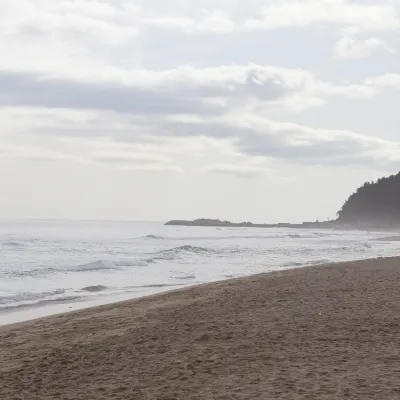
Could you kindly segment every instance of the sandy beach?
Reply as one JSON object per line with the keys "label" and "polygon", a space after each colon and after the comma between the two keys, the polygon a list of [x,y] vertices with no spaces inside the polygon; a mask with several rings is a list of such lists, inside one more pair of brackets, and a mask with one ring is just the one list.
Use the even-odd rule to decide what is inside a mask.
{"label": "sandy beach", "polygon": [[370,260],[277,272],[221,282],[46,318],[0,328],[0,398],[20,400],[80,399],[85,400],[107,399],[184,400],[216,399],[220,400],[267,399],[386,399],[400,399],[400,258]]}

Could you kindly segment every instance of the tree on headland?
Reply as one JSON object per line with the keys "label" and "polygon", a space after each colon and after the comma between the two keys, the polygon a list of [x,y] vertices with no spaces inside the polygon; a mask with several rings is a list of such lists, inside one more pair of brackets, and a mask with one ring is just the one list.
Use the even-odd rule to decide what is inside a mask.
{"label": "tree on headland", "polygon": [[374,182],[366,182],[351,195],[338,213],[338,221],[351,224],[358,223],[376,223],[388,225],[396,225],[400,224],[400,173],[387,177],[381,178]]}

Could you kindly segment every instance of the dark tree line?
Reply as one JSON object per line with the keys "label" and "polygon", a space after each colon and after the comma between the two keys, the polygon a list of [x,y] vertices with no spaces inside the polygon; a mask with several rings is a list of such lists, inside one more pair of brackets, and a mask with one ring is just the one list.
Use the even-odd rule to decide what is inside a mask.
{"label": "dark tree line", "polygon": [[400,172],[398,174],[379,179],[375,182],[367,182],[356,190],[348,199],[338,213],[338,220],[342,222],[351,223],[357,223],[370,222],[391,225],[400,224]]}

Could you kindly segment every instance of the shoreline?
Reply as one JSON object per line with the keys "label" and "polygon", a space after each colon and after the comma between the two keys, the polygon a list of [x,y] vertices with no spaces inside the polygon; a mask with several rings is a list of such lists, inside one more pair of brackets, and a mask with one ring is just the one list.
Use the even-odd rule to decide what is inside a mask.
{"label": "shoreline", "polygon": [[397,398],[400,390],[398,343],[400,327],[400,294],[397,287],[400,276],[400,256],[297,268],[193,286],[148,296],[0,327],[0,398],[81,399],[197,399],[331,399],[335,398],[368,399]]}
{"label": "shoreline", "polygon": [[[7,311],[0,311],[0,332],[4,328],[22,323],[23,324],[58,316],[65,314],[72,314],[78,312],[82,312],[97,308],[141,299],[178,291],[183,291],[187,289],[206,286],[226,282],[249,278],[256,276],[262,276],[266,274],[283,273],[283,272],[315,267],[323,267],[327,265],[338,265],[344,262],[332,262],[330,263],[295,265],[297,266],[283,267],[278,270],[269,271],[238,277],[221,279],[214,281],[194,284],[190,284],[180,287],[178,286],[174,289],[157,289],[149,290],[147,295],[146,292],[134,294],[132,293],[121,293],[117,295],[112,295],[94,298],[90,300],[84,300],[72,302],[54,302],[44,305],[40,304],[36,305],[31,305]],[[348,262],[366,261],[364,258],[360,260],[353,260]],[[2,323],[4,320],[10,322]]]}
{"label": "shoreline", "polygon": [[[98,297],[88,300],[86,299],[68,302],[57,302],[55,301],[50,304],[42,305],[43,304],[25,306],[18,309],[11,309],[7,311],[0,311],[0,331],[4,327],[21,323],[27,323],[64,314],[69,314],[109,305],[116,304],[127,301],[131,301],[147,297],[165,293],[165,292],[174,291],[174,289],[155,289],[135,294],[129,292],[117,294],[111,294],[108,296]],[[177,290],[192,287],[188,285],[181,288],[177,287]],[[12,322],[6,323],[2,323],[4,320]],[[192,286],[199,286],[200,284]]]}
{"label": "shoreline", "polygon": [[[82,312],[89,312],[104,307],[116,306],[164,295],[177,292],[184,292],[193,288],[206,288],[213,285],[226,283],[243,280],[260,276],[275,274],[283,274],[288,272],[306,269],[332,267],[339,266],[343,264],[349,264],[361,262],[368,262],[385,259],[390,260],[398,257],[377,257],[379,258],[363,259],[349,261],[324,263],[320,264],[302,265],[283,268],[279,270],[268,271],[240,277],[222,279],[220,280],[177,287],[174,289],[157,289],[151,290],[149,294],[141,293],[134,295],[131,293],[122,293],[118,295],[111,295],[103,298],[99,297],[91,300],[71,302],[66,303],[62,302],[46,305],[36,305],[24,307],[20,309],[7,311],[0,313],[0,317],[4,316],[13,322],[2,324],[0,320],[0,334],[4,329],[18,325],[23,324],[35,323],[36,321],[40,321],[65,315],[71,315]],[[16,315],[26,315],[22,319],[18,319]],[[78,307],[73,309],[73,305]],[[54,310],[49,313],[50,309]],[[33,314],[34,316],[26,317]]]}

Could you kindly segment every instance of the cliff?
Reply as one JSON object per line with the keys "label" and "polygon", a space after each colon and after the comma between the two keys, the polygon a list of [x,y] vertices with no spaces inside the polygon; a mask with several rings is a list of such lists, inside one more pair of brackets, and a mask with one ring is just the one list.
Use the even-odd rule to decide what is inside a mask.
{"label": "cliff", "polygon": [[351,195],[344,204],[338,214],[338,222],[355,225],[372,225],[385,227],[400,226],[400,173],[387,177],[381,178],[374,182],[366,182]]}

